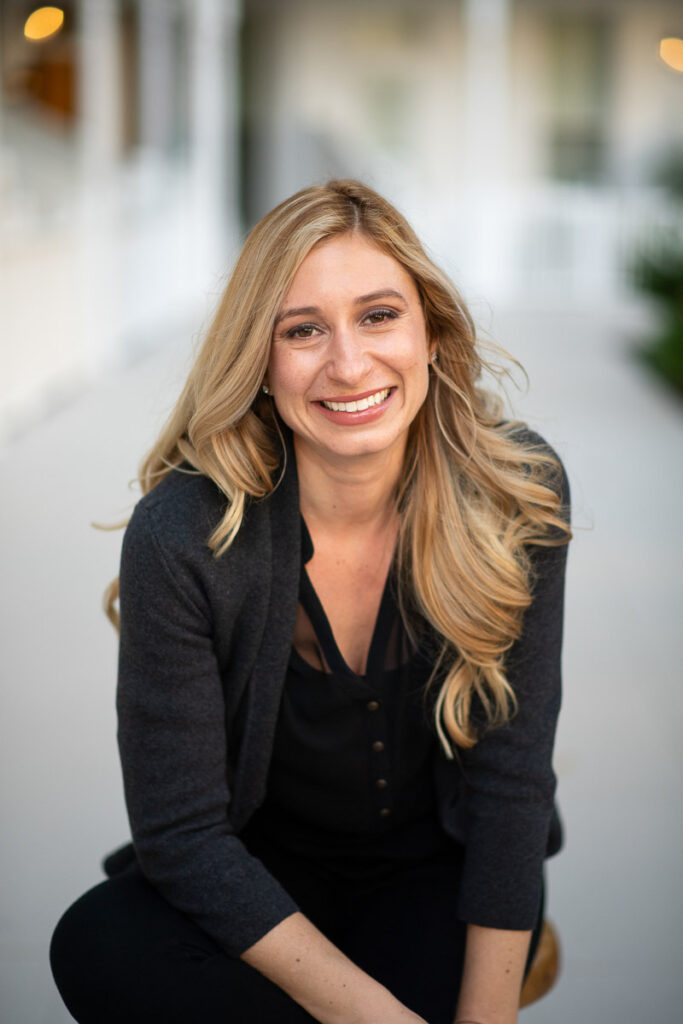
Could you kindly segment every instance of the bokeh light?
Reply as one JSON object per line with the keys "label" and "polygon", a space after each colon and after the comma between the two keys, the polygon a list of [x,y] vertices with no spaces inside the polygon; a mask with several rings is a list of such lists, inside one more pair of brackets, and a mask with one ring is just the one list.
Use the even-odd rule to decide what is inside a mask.
{"label": "bokeh light", "polygon": [[669,37],[661,40],[659,50],[659,54],[662,60],[671,68],[679,72],[683,71],[683,39],[675,37]]}
{"label": "bokeh light", "polygon": [[35,42],[47,39],[58,33],[64,24],[64,11],[58,7],[50,6],[44,6],[33,11],[26,21],[24,28],[24,34],[27,39]]}

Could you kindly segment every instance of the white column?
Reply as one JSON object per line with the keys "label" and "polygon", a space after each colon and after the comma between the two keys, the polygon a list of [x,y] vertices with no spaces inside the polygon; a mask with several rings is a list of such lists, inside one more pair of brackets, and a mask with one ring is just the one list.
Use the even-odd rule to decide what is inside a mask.
{"label": "white column", "polygon": [[463,7],[463,24],[465,36],[464,105],[465,144],[463,148],[464,166],[468,177],[474,181],[495,181],[504,178],[508,157],[509,42],[510,0],[465,0]]}
{"label": "white column", "polygon": [[228,254],[237,236],[238,173],[239,47],[237,34],[240,11],[239,0],[187,0],[190,42],[190,180],[197,282],[200,288],[212,287],[218,275],[225,273]]}
{"label": "white column", "polygon": [[82,157],[86,173],[95,176],[107,175],[115,165],[120,153],[122,112],[121,67],[121,51],[119,33],[119,0],[81,0],[79,11],[80,36],[79,45],[79,103]]}
{"label": "white column", "polygon": [[509,253],[510,236],[507,224],[510,212],[507,185],[509,150],[508,133],[510,0],[463,0],[464,53],[464,135],[462,146],[464,186],[470,201],[468,278],[491,299],[506,293],[510,276]]}
{"label": "white column", "polygon": [[117,327],[119,302],[118,199],[122,112],[121,55],[118,0],[81,0],[78,13],[80,26],[78,74],[79,98],[81,177],[81,244],[82,260],[80,301],[83,315],[84,360],[91,375],[96,375],[117,362],[121,341]]}

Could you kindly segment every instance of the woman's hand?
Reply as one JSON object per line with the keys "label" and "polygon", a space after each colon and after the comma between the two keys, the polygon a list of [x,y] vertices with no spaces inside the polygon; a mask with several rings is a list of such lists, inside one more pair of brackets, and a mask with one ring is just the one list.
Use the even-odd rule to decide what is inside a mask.
{"label": "woman's hand", "polygon": [[282,989],[322,1024],[427,1024],[423,1019],[400,1003],[387,989],[360,969],[333,944],[300,912],[286,918],[242,954],[242,960],[254,967]]}

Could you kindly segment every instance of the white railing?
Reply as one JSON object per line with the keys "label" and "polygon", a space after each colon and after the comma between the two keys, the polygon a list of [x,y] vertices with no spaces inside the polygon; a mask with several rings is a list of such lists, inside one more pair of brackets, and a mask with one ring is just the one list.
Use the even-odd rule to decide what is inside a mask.
{"label": "white railing", "polygon": [[532,187],[470,192],[467,197],[432,207],[425,216],[425,234],[436,256],[442,259],[466,291],[492,302],[517,304],[611,306],[633,296],[631,270],[636,254],[645,247],[655,247],[673,234],[683,239],[683,208],[660,190],[642,188],[616,189],[543,183]]}

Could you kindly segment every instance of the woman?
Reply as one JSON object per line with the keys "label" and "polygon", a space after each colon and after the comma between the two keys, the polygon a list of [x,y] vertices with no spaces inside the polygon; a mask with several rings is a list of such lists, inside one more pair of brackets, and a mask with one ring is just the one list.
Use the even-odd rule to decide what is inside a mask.
{"label": "woman", "polygon": [[171,420],[140,469],[143,494],[125,533],[120,578],[119,740],[134,847],[109,859],[110,879],[75,903],[58,925],[51,950],[54,975],[70,1010],[80,1022],[340,1022],[509,1024],[516,1021],[520,987],[542,917],[542,861],[559,847],[551,755],[557,711],[568,493],[560,463],[545,443],[522,426],[501,421],[497,404],[475,387],[482,367],[470,318],[450,281],[430,262],[406,221],[382,198],[356,181],[339,181],[301,191],[263,218],[248,239]]}

